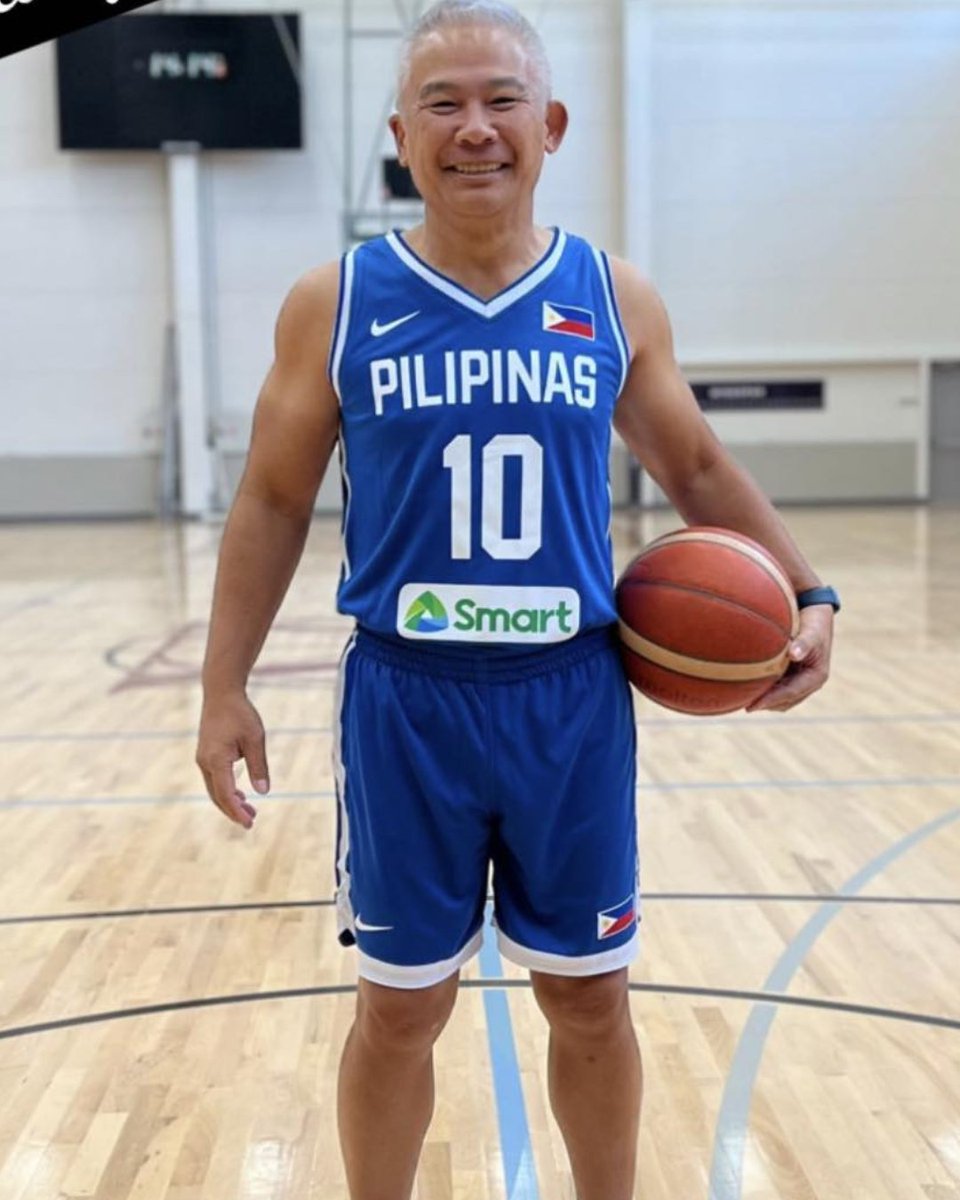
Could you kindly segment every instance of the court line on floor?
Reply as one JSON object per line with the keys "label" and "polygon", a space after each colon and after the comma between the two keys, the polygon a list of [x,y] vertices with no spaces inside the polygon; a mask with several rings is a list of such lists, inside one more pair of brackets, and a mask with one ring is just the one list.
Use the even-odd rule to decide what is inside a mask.
{"label": "court line on floor", "polygon": [[32,609],[48,606],[82,585],[74,582],[57,588],[53,591],[28,598],[0,611],[0,622],[12,618]]}
{"label": "court line on floor", "polygon": [[[661,996],[675,996],[750,1002],[768,1009],[796,1008],[853,1015],[960,1031],[960,1018],[825,999],[779,993],[673,984],[630,982],[630,992]],[[26,1025],[0,1029],[0,1041],[105,1023],[110,1021],[241,1004],[326,996],[354,994],[357,984],[351,983],[188,999],[85,1014]],[[531,990],[529,978],[462,979],[459,986],[465,990],[504,989]]]}
{"label": "court line on floor", "polygon": [[[807,717],[778,714],[762,718],[756,722],[747,722],[746,717],[639,718],[635,724],[641,728],[665,727],[681,730],[697,729],[705,731],[730,726],[758,729],[768,726],[778,730],[793,726],[877,724],[952,724],[960,722],[960,711],[939,714],[933,713],[872,715],[864,714]],[[193,729],[165,731],[65,731],[61,733],[0,733],[0,744],[65,742],[194,740],[198,730]],[[291,736],[327,735],[333,733],[330,726],[304,726],[300,727],[278,727],[268,731],[268,738]]]}
{"label": "court line on floor", "polygon": [[[637,784],[637,792],[716,791],[825,790],[838,788],[867,789],[909,787],[915,788],[960,787],[960,775],[954,776],[829,779],[679,781],[651,781]],[[159,795],[80,797],[0,797],[0,808],[29,807],[74,807],[212,804],[207,795],[195,794],[181,795]],[[283,802],[334,798],[334,790],[317,791],[273,792],[267,797],[260,798],[263,804]]]}
{"label": "court line on floor", "polygon": [[[743,1184],[743,1162],[748,1132],[750,1110],[757,1076],[770,1030],[780,1008],[759,999],[751,1010],[743,1027],[729,1067],[715,1127],[707,1200],[741,1200]],[[787,945],[765,981],[761,995],[767,991],[782,996],[823,932],[842,910],[842,905],[833,900],[821,906]],[[960,818],[960,807],[944,813],[907,834],[867,863],[838,889],[841,895],[853,896],[890,865],[927,838]]]}
{"label": "court line on floor", "polygon": [[[495,1095],[507,1200],[540,1200],[516,1049],[506,992],[500,987],[487,987],[483,995]],[[492,921],[492,904],[486,906],[482,942],[479,954],[479,968],[483,983],[495,983],[503,977],[503,969]]]}
{"label": "court line on floor", "polygon": [[118,647],[111,649],[105,656],[107,663],[123,673],[123,677],[109,690],[108,695],[113,696],[125,690],[151,682],[147,673],[152,666],[161,661],[176,646],[187,638],[201,622],[188,621],[175,628],[138,663],[129,668],[124,667],[111,659],[111,655],[117,653],[125,646],[138,639],[128,639]]}
{"label": "court line on floor", "polygon": [[[0,917],[0,927],[32,924],[119,919],[164,916],[177,916],[331,908],[335,907],[335,901],[329,898],[295,901],[270,901],[199,905],[163,906],[144,908],[33,914]],[[740,893],[644,892],[643,903],[669,902],[766,903],[803,903],[818,904],[834,902],[850,906],[874,905],[928,907],[960,907],[960,897],[864,895],[849,896],[832,893]]]}

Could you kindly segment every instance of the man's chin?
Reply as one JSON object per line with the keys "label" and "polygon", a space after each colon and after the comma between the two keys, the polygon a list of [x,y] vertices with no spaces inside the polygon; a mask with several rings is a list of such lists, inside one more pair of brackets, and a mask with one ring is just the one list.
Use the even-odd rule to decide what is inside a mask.
{"label": "man's chin", "polygon": [[440,211],[447,211],[460,215],[492,216],[510,207],[510,199],[502,189],[490,187],[458,190],[451,189],[438,194],[433,205]]}

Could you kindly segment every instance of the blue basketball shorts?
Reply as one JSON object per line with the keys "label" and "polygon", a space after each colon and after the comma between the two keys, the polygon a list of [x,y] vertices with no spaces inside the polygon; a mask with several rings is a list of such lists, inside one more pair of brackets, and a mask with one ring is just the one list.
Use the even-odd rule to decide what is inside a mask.
{"label": "blue basketball shorts", "polygon": [[631,695],[610,629],[594,631],[560,645],[488,660],[455,648],[425,651],[359,628],[350,639],[341,662],[334,719],[334,763],[338,808],[336,866],[338,935],[344,945],[358,945],[360,976],[389,987],[416,988],[434,985],[460,969],[480,948],[490,868],[492,864],[495,922],[501,955],[523,967],[558,975],[593,975],[623,967],[638,953],[638,869],[635,800],[635,729]]}

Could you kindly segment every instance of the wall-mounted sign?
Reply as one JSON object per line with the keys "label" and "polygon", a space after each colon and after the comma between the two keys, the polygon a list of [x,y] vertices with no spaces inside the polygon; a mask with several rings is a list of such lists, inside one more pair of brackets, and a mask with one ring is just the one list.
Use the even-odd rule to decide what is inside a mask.
{"label": "wall-mounted sign", "polygon": [[824,385],[822,380],[761,381],[752,379],[692,383],[691,387],[701,408],[705,411],[786,410],[823,409],[824,405]]}

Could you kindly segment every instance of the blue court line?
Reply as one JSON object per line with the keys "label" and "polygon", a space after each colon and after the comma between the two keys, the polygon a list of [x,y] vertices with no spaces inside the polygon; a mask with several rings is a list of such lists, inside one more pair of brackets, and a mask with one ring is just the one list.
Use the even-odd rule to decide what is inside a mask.
{"label": "blue court line", "polygon": [[[716,1125],[707,1200],[741,1200],[743,1184],[743,1161],[747,1138],[752,1095],[768,1035],[780,1008],[772,1001],[754,1004],[741,1033],[728,1073]],[[763,985],[763,992],[784,993],[821,934],[844,907],[841,902],[829,901],[820,907],[787,946]],[[838,889],[838,894],[845,897],[854,896],[891,864],[928,837],[960,818],[960,807],[941,815],[910,833],[871,860]]]}
{"label": "blue court line", "polygon": [[[960,788],[960,776],[928,777],[910,777],[834,779],[679,781],[665,781],[640,783],[636,792],[714,791],[828,790],[834,788],[865,789],[908,787],[920,789],[941,787]],[[0,808],[49,808],[99,806],[132,806],[198,804],[212,804],[206,794],[156,795],[69,797],[0,797]],[[267,806],[271,803],[334,798],[334,790],[286,792],[271,792],[266,798],[257,796],[241,782],[241,787],[254,802]]]}
{"label": "blue court line", "polygon": [[[539,1200],[539,1194],[506,990],[489,988],[483,992],[488,1034],[488,1043],[492,1066],[507,1200]],[[492,905],[486,906],[482,945],[478,956],[482,979],[502,980],[503,971],[494,929],[491,924]]]}

